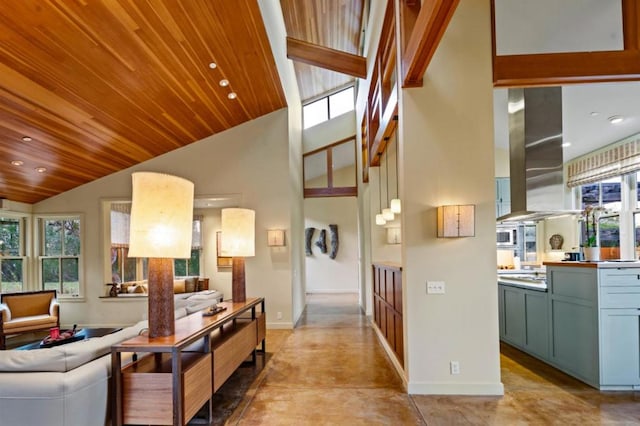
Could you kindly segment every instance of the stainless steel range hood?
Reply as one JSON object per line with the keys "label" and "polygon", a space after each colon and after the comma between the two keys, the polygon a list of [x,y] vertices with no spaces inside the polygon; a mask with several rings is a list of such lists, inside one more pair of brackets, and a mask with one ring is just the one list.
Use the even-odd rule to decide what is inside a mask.
{"label": "stainless steel range hood", "polygon": [[509,89],[508,96],[509,116],[510,175],[511,213],[497,218],[498,222],[534,221],[576,213],[576,211],[563,210],[564,202],[562,139],[562,93],[560,87],[547,87],[543,88]]}

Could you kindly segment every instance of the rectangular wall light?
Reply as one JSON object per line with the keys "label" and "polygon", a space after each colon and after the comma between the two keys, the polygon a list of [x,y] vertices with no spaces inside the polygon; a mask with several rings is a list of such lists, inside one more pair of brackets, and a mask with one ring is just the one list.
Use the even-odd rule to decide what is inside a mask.
{"label": "rectangular wall light", "polygon": [[267,230],[267,238],[268,246],[273,247],[280,247],[285,246],[285,231],[281,229],[273,229],[271,230]]}
{"label": "rectangular wall light", "polygon": [[471,237],[475,236],[475,205],[447,205],[437,207],[437,237],[441,238],[462,237]]}

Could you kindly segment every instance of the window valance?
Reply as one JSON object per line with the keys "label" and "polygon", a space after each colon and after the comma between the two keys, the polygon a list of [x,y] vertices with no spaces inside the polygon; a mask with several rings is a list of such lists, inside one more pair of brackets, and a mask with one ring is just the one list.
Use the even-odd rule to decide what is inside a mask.
{"label": "window valance", "polygon": [[640,171],[640,133],[639,133],[614,143],[602,149],[582,156],[570,161],[567,165],[567,187],[573,187],[595,182],[605,179],[626,174],[633,172]]}

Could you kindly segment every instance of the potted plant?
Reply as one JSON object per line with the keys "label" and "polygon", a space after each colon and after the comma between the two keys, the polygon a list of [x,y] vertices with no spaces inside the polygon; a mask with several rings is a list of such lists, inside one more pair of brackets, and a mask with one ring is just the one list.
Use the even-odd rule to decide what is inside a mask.
{"label": "potted plant", "polygon": [[601,206],[586,206],[582,214],[583,218],[585,221],[585,240],[583,244],[584,260],[587,261],[596,261],[600,260],[600,248],[598,247],[597,234],[598,219],[603,209]]}

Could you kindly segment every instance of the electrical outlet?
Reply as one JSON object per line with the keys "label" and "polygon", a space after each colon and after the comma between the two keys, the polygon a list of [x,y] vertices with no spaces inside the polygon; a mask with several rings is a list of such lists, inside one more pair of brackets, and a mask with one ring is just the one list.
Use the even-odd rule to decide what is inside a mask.
{"label": "electrical outlet", "polygon": [[445,294],[445,282],[441,281],[427,281],[427,294]]}
{"label": "electrical outlet", "polygon": [[277,318],[278,320],[282,320],[282,312],[277,312]]}
{"label": "electrical outlet", "polygon": [[460,374],[460,366],[458,361],[450,361],[450,374],[452,375],[456,375]]}

